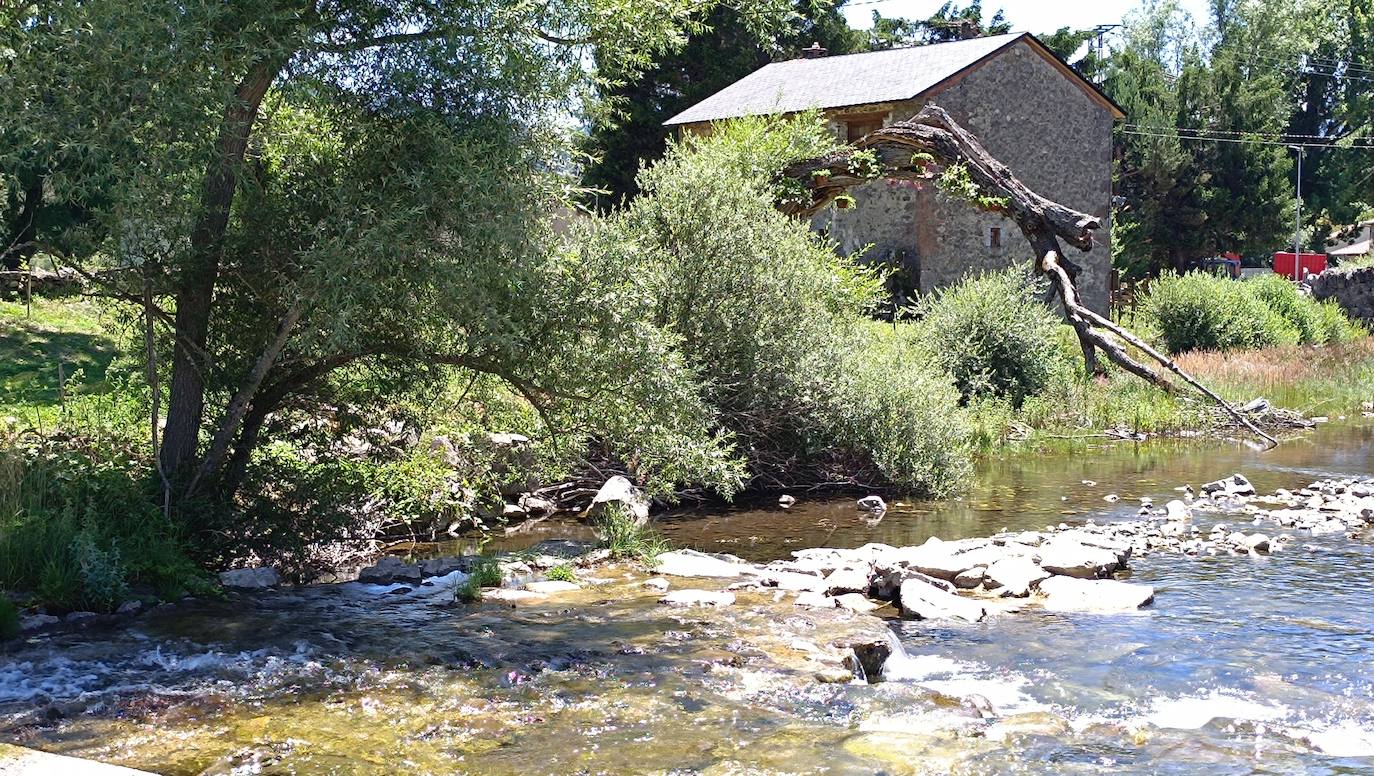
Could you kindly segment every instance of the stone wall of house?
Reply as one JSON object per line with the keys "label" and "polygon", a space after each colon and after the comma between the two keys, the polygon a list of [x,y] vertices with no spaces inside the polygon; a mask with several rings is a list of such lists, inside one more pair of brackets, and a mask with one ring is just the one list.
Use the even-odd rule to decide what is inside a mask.
{"label": "stone wall of house", "polygon": [[[1029,187],[1048,198],[1100,218],[1102,224],[1093,250],[1086,254],[1066,247],[1069,258],[1085,266],[1078,282],[1084,302],[1104,314],[1109,304],[1112,114],[1023,42],[1019,42],[931,98],[974,134]],[[900,260],[922,292],[953,283],[970,273],[1017,264],[1031,268],[1031,249],[1013,222],[945,196],[931,185],[918,188],[907,182],[875,181],[854,191],[856,207],[848,210],[827,209],[813,218],[813,226],[830,234],[848,254],[869,245],[868,261]],[[887,123],[908,118],[920,110],[921,102],[898,104]],[[1001,248],[990,247],[990,229],[1001,229]]]}
{"label": "stone wall of house", "polygon": [[1374,327],[1374,267],[1357,267],[1353,268],[1332,268],[1306,278],[1302,284],[1318,301],[1334,299],[1349,317]]}

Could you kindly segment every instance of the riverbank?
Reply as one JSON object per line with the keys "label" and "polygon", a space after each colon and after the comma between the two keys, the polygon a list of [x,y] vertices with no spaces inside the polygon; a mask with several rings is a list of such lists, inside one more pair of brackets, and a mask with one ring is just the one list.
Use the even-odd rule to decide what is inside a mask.
{"label": "riverbank", "polygon": [[[681,551],[666,554],[658,569],[601,561],[573,542],[512,555],[505,570],[510,586],[471,606],[453,602],[454,572],[422,582],[351,583],[265,590],[153,609],[122,625],[39,632],[9,653],[0,677],[0,713],[8,722],[5,735],[31,746],[175,774],[219,773],[246,767],[284,767],[296,773],[430,771],[506,774],[614,772],[782,773],[823,767],[896,773],[989,771],[1036,762],[1099,768],[1104,750],[1123,773],[1177,766],[1191,772],[1248,763],[1289,770],[1320,762],[1363,763],[1359,737],[1347,730],[1371,710],[1342,709],[1302,671],[1283,673],[1296,690],[1260,675],[1255,695],[1203,675],[1139,696],[1122,691],[1153,673],[1149,633],[1171,634],[1180,618],[1202,642],[1172,644],[1160,655],[1173,677],[1223,645],[1222,665],[1243,658],[1226,635],[1244,621],[1266,632],[1249,603],[1258,596],[1291,633],[1282,600],[1260,582],[1369,546],[1345,537],[1370,508],[1366,486],[1346,477],[1313,484],[1281,467],[1250,472],[1272,498],[1252,496],[1235,480],[1198,500],[1146,477],[1158,514],[1130,517],[1141,503],[1103,500],[1092,519],[981,538],[957,534],[916,547],[819,548],[758,561]],[[1085,584],[1154,588],[1152,606],[1108,614],[1053,604],[1053,588],[1020,598],[970,588],[953,594],[986,610],[977,623],[958,618],[903,619],[901,593],[865,614],[850,610],[845,573],[868,564],[871,595],[880,556],[906,557],[905,581],[939,589],[940,577],[967,578],[967,563],[1021,544],[1043,569],[1044,552],[1070,539],[1075,547],[1112,546],[1074,569],[1126,578]],[[1307,624],[1326,636],[1302,636],[1307,660],[1334,659],[1361,676],[1339,634],[1347,632],[1318,600],[1302,602]],[[1285,667],[1292,659],[1266,635],[1249,635],[1263,659]],[[1053,653],[1035,644],[1071,626],[1076,649],[1055,640]],[[575,581],[551,585],[546,571],[559,565],[575,568]],[[1190,520],[1169,512],[1167,494],[1189,502]],[[1018,656],[1004,668],[984,662],[1003,652]],[[1125,686],[1113,677],[1143,659]],[[1272,541],[1268,549],[1248,544],[1261,531]],[[1243,621],[1226,619],[1230,608],[1243,609]]]}

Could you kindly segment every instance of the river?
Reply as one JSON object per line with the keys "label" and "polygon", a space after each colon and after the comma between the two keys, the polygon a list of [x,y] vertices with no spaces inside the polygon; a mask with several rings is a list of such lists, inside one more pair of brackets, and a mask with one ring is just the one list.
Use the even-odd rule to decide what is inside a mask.
{"label": "river", "polygon": [[[970,625],[892,621],[905,652],[889,661],[882,683],[829,684],[750,669],[748,645],[734,643],[719,621],[672,613],[615,587],[588,591],[567,605],[504,607],[455,605],[442,585],[407,591],[354,583],[277,591],[160,607],[118,626],[43,634],[10,645],[0,659],[0,710],[8,742],[171,774],[230,773],[682,773],[1374,773],[1374,536],[1298,535],[1283,552],[1267,557],[1153,555],[1132,560],[1132,580],[1156,586],[1156,603],[1139,614],[1093,615],[1033,611]],[[811,546],[903,545],[1054,524],[1134,518],[1141,496],[1163,503],[1180,487],[1243,471],[1262,492],[1301,487],[1318,478],[1371,474],[1374,426],[1335,423],[1265,454],[1237,444],[1194,441],[1082,444],[1054,453],[1017,454],[985,463],[966,497],[942,502],[899,502],[879,521],[854,509],[852,500],[802,499],[795,508],[673,513],[659,523],[672,543],[764,561]],[[555,522],[503,541],[508,546],[579,531]],[[767,627],[765,611],[740,606],[728,621],[746,629]]]}

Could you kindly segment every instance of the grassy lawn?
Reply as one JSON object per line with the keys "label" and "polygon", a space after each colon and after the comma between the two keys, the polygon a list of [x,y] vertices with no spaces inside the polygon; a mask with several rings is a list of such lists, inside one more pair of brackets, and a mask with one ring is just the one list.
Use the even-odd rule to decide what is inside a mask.
{"label": "grassy lawn", "polygon": [[117,342],[104,328],[98,307],[90,301],[77,299],[52,300],[35,298],[30,318],[23,303],[0,301],[0,414],[28,416],[36,412],[45,414],[59,408],[63,387],[67,395],[102,393],[107,390],[106,373],[111,362],[120,352]]}

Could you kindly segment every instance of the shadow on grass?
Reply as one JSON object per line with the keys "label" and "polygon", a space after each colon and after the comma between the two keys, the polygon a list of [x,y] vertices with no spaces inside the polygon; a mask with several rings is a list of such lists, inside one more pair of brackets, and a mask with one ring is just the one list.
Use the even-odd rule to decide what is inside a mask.
{"label": "shadow on grass", "polygon": [[0,326],[0,403],[6,404],[58,406],[64,385],[67,394],[98,393],[106,390],[106,371],[120,349],[111,337],[95,333],[53,331],[19,326]]}

